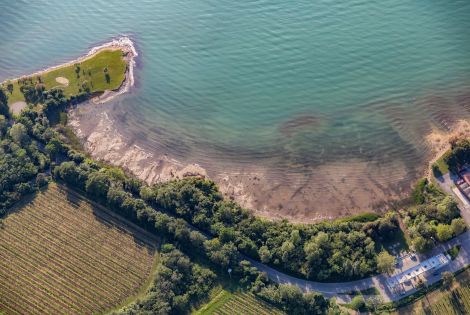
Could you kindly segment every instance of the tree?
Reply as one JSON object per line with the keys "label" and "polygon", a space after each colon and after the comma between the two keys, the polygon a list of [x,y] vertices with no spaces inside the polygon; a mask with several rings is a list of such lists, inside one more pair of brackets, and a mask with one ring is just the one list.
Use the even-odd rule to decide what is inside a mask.
{"label": "tree", "polygon": [[295,249],[295,248],[294,244],[290,241],[286,241],[282,244],[281,249],[282,261],[286,263],[287,262],[289,261]]}
{"label": "tree", "polygon": [[315,240],[315,239],[309,240],[311,241],[306,242],[304,246],[304,250],[306,257],[307,260],[310,265],[317,265],[321,263],[321,260],[323,255],[323,251]]}
{"label": "tree", "polygon": [[10,81],[8,81],[7,84],[7,90],[8,90],[10,94],[12,94],[14,87],[13,83]]}
{"label": "tree", "polygon": [[462,218],[456,218],[458,219],[453,219],[451,223],[451,227],[454,234],[454,235],[458,235],[462,233],[466,230],[467,226],[465,222]]}
{"label": "tree", "polygon": [[105,67],[103,71],[105,75],[106,82],[109,84],[110,82],[110,75],[107,67]]}
{"label": "tree", "polygon": [[452,272],[446,271],[441,274],[442,280],[442,285],[444,289],[449,289],[452,285],[455,279],[455,278]]}
{"label": "tree", "polygon": [[389,273],[393,271],[395,267],[396,262],[396,258],[388,253],[388,252],[384,250],[378,254],[377,259],[377,268],[380,273]]}
{"label": "tree", "polygon": [[28,138],[27,131],[26,127],[22,124],[20,123],[16,123],[10,128],[9,132],[10,136],[13,140],[15,142],[19,144],[21,144],[25,142]]}
{"label": "tree", "polygon": [[0,115],[3,115],[8,117],[9,115],[8,98],[3,89],[0,86]]}
{"label": "tree", "polygon": [[66,151],[63,145],[62,141],[55,137],[54,137],[46,144],[45,148],[46,150],[49,154],[52,159],[54,159],[60,154],[65,152]]}
{"label": "tree", "polygon": [[81,77],[80,76],[80,66],[79,64],[75,64],[75,70],[77,78]]}
{"label": "tree", "polygon": [[204,246],[206,250],[208,256],[211,260],[213,262],[220,265],[225,268],[229,266],[235,262],[238,258],[238,252],[236,247],[232,242],[228,243],[222,244],[217,237],[213,239],[205,241]]}
{"label": "tree", "polygon": [[271,261],[272,255],[267,246],[261,246],[258,252],[258,253],[260,257],[261,262],[265,263],[269,263]]}
{"label": "tree", "polygon": [[350,307],[355,310],[358,311],[364,308],[365,306],[365,302],[363,297],[359,295],[357,296],[356,296],[351,300]]}
{"label": "tree", "polygon": [[452,238],[453,234],[453,230],[451,226],[446,224],[439,224],[437,227],[437,237],[440,242],[444,242]]}
{"label": "tree", "polygon": [[100,172],[94,172],[89,176],[87,182],[86,180],[85,188],[86,192],[92,196],[99,198],[103,198],[104,199],[107,195],[109,189],[110,183],[109,177],[105,174]]}
{"label": "tree", "polygon": [[413,246],[415,250],[421,253],[423,253],[433,248],[434,245],[432,240],[430,239],[425,239],[424,237],[420,236],[416,236],[413,241]]}
{"label": "tree", "polygon": [[451,196],[447,196],[441,201],[443,202],[439,203],[437,207],[438,211],[438,218],[441,222],[450,223],[452,219],[457,218],[455,217],[459,216],[459,211],[457,203]]}
{"label": "tree", "polygon": [[0,137],[2,137],[6,134],[8,125],[8,122],[4,115],[1,115],[0,113]]}

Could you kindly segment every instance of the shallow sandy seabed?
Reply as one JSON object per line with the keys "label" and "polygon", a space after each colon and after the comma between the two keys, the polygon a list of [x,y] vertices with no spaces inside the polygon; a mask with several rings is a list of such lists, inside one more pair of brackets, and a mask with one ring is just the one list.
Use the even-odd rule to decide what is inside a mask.
{"label": "shallow sandy seabed", "polygon": [[[129,65],[125,81],[118,91],[107,91],[102,95],[71,110],[69,123],[84,144],[85,150],[95,158],[124,168],[149,184],[192,176],[208,177],[215,181],[225,196],[254,211],[257,215],[271,219],[288,219],[294,222],[308,223],[324,219],[330,219],[370,211],[380,211],[386,209],[393,203],[407,196],[415,180],[424,175],[428,168],[425,162],[419,170],[412,169],[400,160],[389,162],[367,162],[356,158],[341,162],[332,162],[294,174],[287,169],[284,174],[273,175],[270,169],[261,165],[245,165],[241,167],[232,165],[221,165],[221,161],[214,161],[223,172],[215,172],[203,165],[185,163],[171,158],[166,153],[147,148],[145,142],[138,139],[129,138],[120,131],[119,124],[112,119],[112,106],[106,104],[110,99],[127,92],[134,83],[133,71],[134,65],[133,57],[138,55],[131,43],[125,42],[130,53],[128,61]],[[429,160],[448,149],[448,138],[458,135],[470,135],[470,124],[465,121],[458,121],[448,125],[448,130],[433,128],[428,129],[429,133],[422,145],[428,149]],[[300,121],[301,124],[315,122],[317,118],[309,117]],[[410,137],[410,133],[405,130],[397,129],[404,138]],[[295,127],[300,123],[296,121],[291,123]]]}
{"label": "shallow sandy seabed", "polygon": [[[243,206],[252,210],[260,216],[272,219],[288,219],[295,222],[311,222],[370,211],[384,210],[389,204],[407,196],[414,182],[410,178],[409,168],[402,162],[398,161],[385,165],[377,163],[354,160],[325,164],[300,175],[285,174],[280,177],[272,178],[269,169],[258,166],[245,166],[241,169],[234,170],[227,164],[225,173],[211,173],[202,166],[195,164],[185,164],[171,158],[163,152],[156,152],[145,148],[145,144],[125,137],[107,112],[107,104],[99,105],[89,102],[70,111],[70,124],[84,144],[85,148],[93,157],[124,168],[150,184],[194,175],[212,178],[226,197],[236,200]],[[460,120],[450,133],[435,129],[425,138],[433,152],[443,152],[447,147],[448,137],[465,132],[470,134],[470,123]],[[425,166],[423,163],[422,174],[414,173],[410,176],[415,179],[424,174]]]}

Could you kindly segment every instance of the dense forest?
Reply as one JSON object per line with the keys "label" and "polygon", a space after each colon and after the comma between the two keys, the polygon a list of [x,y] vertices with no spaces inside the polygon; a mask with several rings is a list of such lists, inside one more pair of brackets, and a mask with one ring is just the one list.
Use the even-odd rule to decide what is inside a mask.
{"label": "dense forest", "polygon": [[49,159],[47,155],[42,153],[39,148],[38,142],[28,135],[27,128],[23,123],[21,119],[16,123],[10,127],[10,118],[8,111],[2,110],[6,105],[7,99],[4,92],[0,88],[0,111],[7,115],[0,115],[0,213],[0,217],[4,214],[6,210],[25,195],[33,191],[46,184],[46,177],[44,173],[49,166]]}
{"label": "dense forest", "polygon": [[216,279],[216,274],[210,270],[192,262],[187,256],[170,244],[164,244],[161,249],[160,263],[151,287],[144,298],[114,314],[130,315],[139,314],[184,314],[189,312],[193,306],[203,299],[207,299],[208,295],[214,284]]}
{"label": "dense forest", "polygon": [[149,188],[143,187],[141,191],[141,197],[150,204],[184,219],[206,233],[218,237],[222,245],[234,247],[246,255],[294,274],[300,274],[309,279],[324,281],[357,279],[376,272],[376,256],[382,249],[378,243],[394,234],[399,229],[396,217],[391,214],[370,222],[363,222],[351,220],[324,222],[306,225],[292,224],[286,221],[270,222],[256,217],[233,202],[224,200],[213,182],[205,179],[190,178],[161,184]]}

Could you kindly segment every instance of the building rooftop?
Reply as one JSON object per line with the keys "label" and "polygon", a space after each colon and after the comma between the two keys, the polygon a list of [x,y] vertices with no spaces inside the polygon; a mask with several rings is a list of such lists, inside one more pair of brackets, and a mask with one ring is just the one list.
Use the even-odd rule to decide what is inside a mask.
{"label": "building rooftop", "polygon": [[392,289],[397,287],[397,286],[409,281],[424,273],[437,270],[441,268],[450,263],[451,260],[449,256],[444,254],[439,254],[427,260],[420,263],[420,264],[413,267],[387,279],[387,285]]}

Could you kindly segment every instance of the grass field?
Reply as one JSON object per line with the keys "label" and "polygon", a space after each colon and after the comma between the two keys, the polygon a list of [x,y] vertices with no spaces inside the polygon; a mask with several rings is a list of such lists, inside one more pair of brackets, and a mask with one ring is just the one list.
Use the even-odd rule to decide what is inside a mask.
{"label": "grass field", "polygon": [[468,269],[457,275],[452,289],[445,290],[439,289],[429,293],[424,297],[412,304],[402,308],[392,314],[398,315],[396,314],[418,314],[422,315],[427,314],[436,314],[440,315],[455,314],[470,314],[470,269]]}
{"label": "grass field", "polygon": [[447,154],[443,154],[433,165],[433,175],[437,177],[447,173],[449,170],[448,165],[445,163],[444,159],[446,155]]}
{"label": "grass field", "polygon": [[[41,74],[41,80],[47,90],[56,87],[63,88],[65,96],[78,95],[83,83],[86,81],[92,92],[101,92],[107,90],[113,90],[119,88],[125,78],[126,63],[123,58],[121,50],[103,50],[77,64],[80,66],[79,76],[77,76],[75,64],[69,65]],[[13,88],[12,94],[7,89],[7,82],[3,82],[3,86],[9,99],[9,104],[19,101],[24,101],[24,97],[20,90],[20,85],[17,80],[11,81]],[[63,77],[69,80],[68,86],[64,86],[56,81],[56,77]],[[107,82],[104,71],[107,67],[111,82]],[[33,82],[37,82],[37,77],[33,76]]]}
{"label": "grass field", "polygon": [[100,313],[122,303],[141,292],[156,261],[156,239],[129,223],[121,221],[105,210],[88,202],[81,197],[51,182],[49,188],[19,205],[0,221],[0,310],[10,314],[91,314]]}
{"label": "grass field", "polygon": [[255,297],[253,294],[245,292],[238,292],[232,293],[222,289],[210,302],[193,314],[196,315],[209,315],[213,314],[218,315],[280,315],[285,313],[271,305]]}

